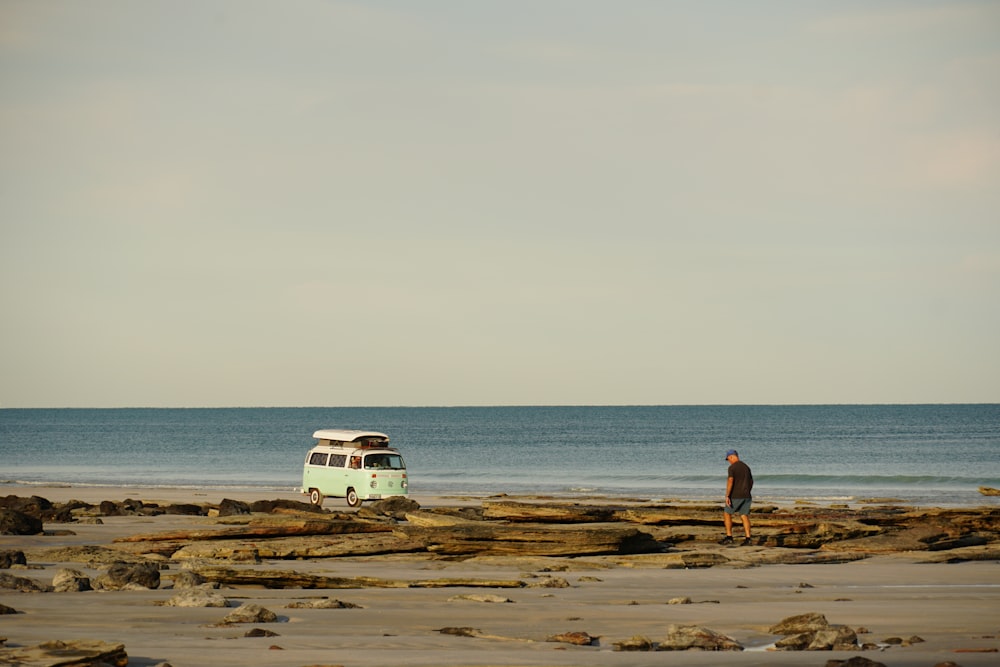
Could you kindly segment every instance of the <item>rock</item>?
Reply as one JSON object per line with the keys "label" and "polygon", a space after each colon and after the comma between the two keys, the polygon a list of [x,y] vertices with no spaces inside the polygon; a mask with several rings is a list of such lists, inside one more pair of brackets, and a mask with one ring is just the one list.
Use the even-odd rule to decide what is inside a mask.
{"label": "rock", "polygon": [[281,635],[270,630],[258,628],[253,628],[245,633],[244,637],[252,638],[259,637],[276,637]]}
{"label": "rock", "polygon": [[355,520],[289,517],[282,516],[255,518],[245,525],[216,529],[173,531],[129,536],[115,539],[118,543],[172,541],[193,541],[235,539],[252,540],[297,536],[353,534],[358,533],[391,532],[394,528],[389,525],[369,523]]}
{"label": "rock", "polygon": [[493,580],[464,578],[421,580],[413,581],[382,579],[371,577],[337,577],[307,574],[294,571],[250,569],[239,569],[220,567],[204,567],[196,570],[206,581],[235,586],[260,586],[270,589],[293,588],[316,589],[391,588],[433,588],[456,587],[505,588],[525,588],[525,582],[518,580]]}
{"label": "rock", "polygon": [[656,650],[659,651],[696,649],[714,651],[730,650],[743,651],[743,646],[733,639],[704,627],[691,625],[670,625],[667,632],[667,636],[657,644]]}
{"label": "rock", "polygon": [[56,562],[74,562],[90,564],[110,564],[116,562],[123,562],[131,556],[119,549],[114,549],[97,545],[81,545],[79,546],[59,547],[41,550],[36,553],[34,559]]}
{"label": "rock", "polygon": [[220,503],[218,509],[218,515],[221,517],[228,516],[247,515],[251,514],[250,504],[244,502],[225,498]]}
{"label": "rock", "polygon": [[115,562],[110,565],[107,570],[91,582],[95,590],[125,590],[137,587],[149,589],[158,589],[160,581],[160,573],[156,566],[148,563],[135,563]]}
{"label": "rock", "polygon": [[117,644],[96,640],[85,640],[65,641],[53,640],[32,647],[8,648],[0,649],[0,664],[22,667],[51,667],[55,666],[94,667],[127,667],[128,657],[123,644]]}
{"label": "rock", "polygon": [[812,612],[803,614],[787,617],[778,623],[770,627],[768,632],[772,634],[783,635],[790,635],[808,632],[813,632],[830,627],[825,615]]}
{"label": "rock", "polygon": [[664,569],[684,569],[707,568],[729,563],[730,559],[726,556],[717,552],[688,552],[686,553],[674,554],[675,561],[664,565]]}
{"label": "rock", "polygon": [[598,523],[614,521],[616,508],[609,506],[587,506],[576,504],[547,503],[543,504],[511,502],[483,501],[483,518],[490,519],[497,519],[514,522],[571,523]]}
{"label": "rock", "polygon": [[181,570],[172,577],[172,584],[174,589],[190,589],[199,588],[205,586],[206,582],[204,578],[196,572],[189,570]]}
{"label": "rock", "polygon": [[308,609],[334,609],[363,608],[356,604],[342,601],[336,599],[322,598],[323,599],[288,603],[285,608]]}
{"label": "rock", "polygon": [[489,603],[514,603],[511,599],[503,596],[493,595],[480,595],[467,594],[463,595],[458,595],[448,598],[448,602],[466,600],[471,601]]}
{"label": "rock", "polygon": [[3,508],[0,511],[0,535],[36,535],[43,533],[43,523],[40,519],[15,509]]}
{"label": "rock", "polygon": [[368,506],[364,506],[357,511],[363,515],[384,516],[391,517],[398,520],[403,520],[406,513],[419,510],[420,506],[418,502],[407,497],[403,496],[394,496],[377,501]]}
{"label": "rock", "polygon": [[60,568],[55,574],[53,578],[52,585],[55,592],[79,592],[92,590],[91,579],[78,570],[69,568]]}
{"label": "rock", "polygon": [[274,612],[254,603],[248,603],[242,605],[226,616],[221,623],[225,624],[254,623],[265,623],[276,622],[278,618]]}
{"label": "rock", "polygon": [[19,550],[0,550],[0,569],[8,569],[15,565],[26,565],[27,563],[24,553]]}
{"label": "rock", "polygon": [[788,635],[777,641],[774,644],[776,650],[799,651],[805,650],[811,643],[814,636],[814,632],[804,632],[802,633],[796,633]]}
{"label": "rock", "polygon": [[[361,533],[327,536],[316,536],[258,539],[253,543],[253,549],[260,559],[287,559],[350,557],[418,552],[425,551],[425,544],[389,533]],[[242,540],[210,540],[190,543],[180,547],[174,546],[169,557],[173,560],[222,560],[235,561],[237,554],[246,554],[246,542]]]}
{"label": "rock", "polygon": [[[1,604],[0,605],[0,615],[7,615],[20,613],[18,611],[11,607]],[[5,640],[4,638],[0,638],[0,645],[2,645]]]}
{"label": "rock", "polygon": [[42,584],[32,579],[16,576],[6,573],[0,573],[0,589],[13,590],[24,592],[50,592],[53,590],[52,586]]}
{"label": "rock", "polygon": [[53,505],[49,500],[39,496],[21,497],[14,495],[9,495],[0,499],[0,508],[11,509],[37,518],[41,518],[43,513],[53,509]]}
{"label": "rock", "polygon": [[438,633],[456,636],[473,637],[477,637],[482,635],[481,630],[470,627],[454,627],[451,626],[442,628],[436,630]]}
{"label": "rock", "polygon": [[565,578],[548,576],[527,584],[527,588],[569,588],[570,584]]}
{"label": "rock", "polygon": [[651,651],[654,647],[652,641],[646,637],[641,635],[636,635],[627,640],[613,643],[615,651]]}
{"label": "rock", "polygon": [[830,625],[824,615],[813,612],[789,617],[768,629],[771,634],[787,635],[774,643],[777,650],[852,650],[857,648],[857,635],[853,629],[845,625]]}
{"label": "rock", "polygon": [[825,667],[885,667],[887,666],[883,663],[871,660],[862,656],[854,656],[846,660],[829,660],[825,663]]}
{"label": "rock", "polygon": [[326,510],[307,502],[297,501],[285,499],[274,499],[272,500],[261,500],[255,501],[250,504],[250,510],[254,513],[304,513],[321,514],[326,513]]}
{"label": "rock", "polygon": [[549,636],[544,640],[547,642],[556,642],[567,643],[580,646],[595,646],[599,645],[599,637],[590,635],[585,632],[572,631]]}
{"label": "rock", "polygon": [[663,547],[650,535],[632,527],[615,524],[591,524],[582,527],[553,524],[537,525],[466,521],[447,526],[429,528],[409,525],[396,526],[396,532],[410,539],[424,543],[429,552],[447,556],[468,555],[569,556],[650,553],[661,551]]}
{"label": "rock", "polygon": [[162,606],[192,608],[221,607],[228,607],[229,603],[226,597],[214,590],[206,589],[184,589],[166,601],[162,602]]}
{"label": "rock", "polygon": [[776,533],[765,538],[764,544],[768,546],[815,549],[829,543],[881,534],[885,529],[851,520],[845,520],[834,522],[821,522],[810,524],[791,525],[781,529]]}
{"label": "rock", "polygon": [[676,597],[667,601],[667,604],[673,605],[682,604],[693,604],[691,597]]}
{"label": "rock", "polygon": [[206,509],[201,505],[186,503],[181,503],[179,504],[170,504],[163,507],[163,513],[171,515],[196,516],[203,516],[207,514]]}
{"label": "rock", "polygon": [[853,650],[857,648],[857,638],[853,629],[845,625],[832,625],[827,628],[819,630],[813,633],[810,643],[806,646],[805,650],[813,651],[828,650]]}
{"label": "rock", "polygon": [[1000,489],[990,487],[982,486],[978,490],[982,495],[987,496],[1000,496]]}

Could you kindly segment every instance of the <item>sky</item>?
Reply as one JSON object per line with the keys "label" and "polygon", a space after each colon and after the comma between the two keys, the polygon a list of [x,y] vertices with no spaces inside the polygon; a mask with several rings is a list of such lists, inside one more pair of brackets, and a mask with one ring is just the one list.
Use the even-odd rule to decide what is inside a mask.
{"label": "sky", "polygon": [[163,407],[920,403],[1000,402],[1000,3],[992,1],[684,2],[565,0],[292,0],[0,1],[0,407]]}

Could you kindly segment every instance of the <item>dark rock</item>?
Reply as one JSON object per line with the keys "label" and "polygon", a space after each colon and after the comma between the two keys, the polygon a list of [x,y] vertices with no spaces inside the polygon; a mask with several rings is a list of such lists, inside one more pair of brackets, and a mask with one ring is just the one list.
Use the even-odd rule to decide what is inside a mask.
{"label": "dark rock", "polygon": [[317,513],[325,513],[327,511],[310,503],[284,499],[274,499],[272,500],[261,500],[255,501],[250,504],[251,511],[255,513],[273,513],[283,511]]}
{"label": "dark rock", "polygon": [[221,501],[218,508],[219,516],[230,516],[247,515],[252,513],[248,503],[227,498]]}
{"label": "dark rock", "polygon": [[374,502],[370,506],[363,508],[374,514],[388,516],[398,520],[405,520],[405,512],[412,512],[420,509],[419,503],[405,496],[394,496]]}
{"label": "dark rock", "polygon": [[0,589],[13,590],[24,592],[50,592],[53,590],[52,586],[42,584],[32,579],[16,576],[6,573],[0,573]]}
{"label": "dark rock", "polygon": [[472,627],[446,627],[435,630],[439,633],[456,636],[473,637],[477,637],[482,634],[480,630]]}
{"label": "dark rock", "polygon": [[[2,604],[0,604],[0,615],[5,615],[21,613],[16,610],[12,608]],[[0,644],[2,644],[2,641],[0,641]]]}
{"label": "dark rock", "polygon": [[50,510],[54,507],[49,500],[38,496],[32,496],[27,498],[14,495],[9,495],[4,498],[0,499],[0,508],[12,509],[35,517],[40,518],[43,511]]}
{"label": "dark rock", "polygon": [[148,563],[134,563],[116,562],[111,564],[105,572],[97,577],[92,583],[96,590],[121,590],[136,587],[151,589],[158,589],[160,582],[160,573],[156,566]]}
{"label": "dark rock", "polygon": [[27,563],[23,551],[17,550],[0,550],[0,569],[8,569],[14,565],[26,565]]}
{"label": "dark rock", "polygon": [[99,513],[103,516],[119,516],[123,514],[121,507],[113,501],[105,500],[99,504]]}
{"label": "dark rock", "polygon": [[586,526],[551,524],[507,524],[489,521],[467,521],[448,526],[416,526],[400,524],[395,531],[412,540],[424,543],[429,552],[447,556],[472,555],[567,556],[652,553],[662,551],[662,546],[652,536],[633,527],[619,524],[590,524]]}
{"label": "dark rock", "polygon": [[179,504],[171,504],[162,508],[164,514],[174,515],[195,516],[202,516],[207,515],[206,509],[200,505],[188,503],[181,503]]}
{"label": "dark rock", "polygon": [[270,630],[258,628],[253,628],[245,633],[244,637],[254,638],[255,637],[276,637],[281,635]]}
{"label": "dark rock", "polygon": [[885,667],[887,666],[883,663],[871,660],[862,656],[855,656],[845,660],[829,660],[825,663],[825,667]]}
{"label": "dark rock", "polygon": [[8,508],[0,509],[0,535],[36,535],[43,533],[43,524],[41,519],[19,510]]}

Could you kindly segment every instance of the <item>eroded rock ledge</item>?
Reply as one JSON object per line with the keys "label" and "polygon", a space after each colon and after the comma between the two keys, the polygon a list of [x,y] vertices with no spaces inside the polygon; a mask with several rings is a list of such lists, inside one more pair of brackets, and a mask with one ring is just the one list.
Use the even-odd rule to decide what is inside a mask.
{"label": "eroded rock ledge", "polygon": [[[137,561],[154,557],[174,560],[244,562],[421,553],[430,558],[462,558],[482,556],[658,558],[662,567],[685,567],[850,561],[876,554],[907,553],[924,562],[1000,559],[1000,508],[917,508],[887,504],[835,507],[803,506],[754,508],[755,545],[748,547],[722,547],[716,543],[721,535],[720,510],[709,504],[601,504],[497,498],[484,500],[479,507],[437,507],[425,510],[408,498],[394,498],[367,505],[357,512],[335,512],[292,501],[224,502],[219,505],[185,505],[180,509],[204,517],[202,527],[192,530],[150,532],[119,538],[106,547],[90,546],[47,553],[50,560],[85,562]],[[43,533],[69,529],[75,523],[128,512],[149,516],[177,513],[177,508],[160,507],[130,500],[92,505],[74,500],[59,506],[41,498],[0,498],[0,513],[26,516],[6,523]]]}

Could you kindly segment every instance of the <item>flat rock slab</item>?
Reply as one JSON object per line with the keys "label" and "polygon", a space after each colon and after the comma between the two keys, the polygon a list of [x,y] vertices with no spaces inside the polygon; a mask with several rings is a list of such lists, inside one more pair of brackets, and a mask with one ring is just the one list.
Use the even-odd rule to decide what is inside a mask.
{"label": "flat rock slab", "polygon": [[494,580],[461,578],[449,579],[399,580],[383,579],[372,577],[337,577],[314,575],[285,570],[266,570],[255,568],[246,568],[207,567],[195,570],[205,581],[234,586],[261,586],[271,589],[295,588],[312,589],[400,588],[434,588],[457,587],[512,588],[525,588],[525,582],[518,580]]}
{"label": "flat rock slab", "polygon": [[117,644],[96,640],[82,640],[66,641],[54,640],[30,647],[0,649],[0,664],[13,665],[20,667],[59,667],[63,666],[84,667],[100,665],[108,665],[116,667],[127,667],[128,657],[123,644]]}

